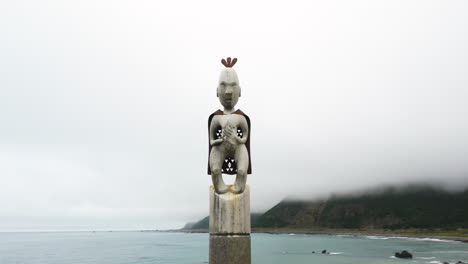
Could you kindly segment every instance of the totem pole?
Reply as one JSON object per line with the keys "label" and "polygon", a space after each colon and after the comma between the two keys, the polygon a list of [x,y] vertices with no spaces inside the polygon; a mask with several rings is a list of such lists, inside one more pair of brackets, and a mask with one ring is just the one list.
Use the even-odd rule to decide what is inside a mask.
{"label": "totem pole", "polygon": [[[218,110],[209,116],[208,124],[209,128],[209,159],[208,174],[211,174],[213,184],[210,188],[210,212],[209,227],[210,237],[209,264],[251,264],[250,229],[250,189],[246,184],[247,174],[251,174],[250,143],[250,118],[241,111],[234,109],[241,94],[237,72],[232,68],[238,60],[229,58],[220,62],[226,67],[220,74],[217,90],[217,95],[224,110]],[[236,175],[234,185],[225,185],[222,174]]]}

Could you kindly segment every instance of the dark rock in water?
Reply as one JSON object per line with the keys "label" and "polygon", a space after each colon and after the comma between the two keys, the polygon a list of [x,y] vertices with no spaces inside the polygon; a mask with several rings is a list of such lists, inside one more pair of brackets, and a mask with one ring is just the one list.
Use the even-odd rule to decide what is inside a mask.
{"label": "dark rock in water", "polygon": [[459,261],[455,264],[466,264],[466,263],[462,261]]}
{"label": "dark rock in water", "polygon": [[412,257],[412,254],[405,250],[404,249],[401,253],[397,252],[395,253],[395,257],[399,258],[403,258],[408,259],[408,258],[412,259],[413,255]]}
{"label": "dark rock in water", "polygon": [[320,253],[325,254],[327,253],[326,250],[324,250]]}
{"label": "dark rock in water", "polygon": [[315,251],[312,251],[312,253],[315,253]]}

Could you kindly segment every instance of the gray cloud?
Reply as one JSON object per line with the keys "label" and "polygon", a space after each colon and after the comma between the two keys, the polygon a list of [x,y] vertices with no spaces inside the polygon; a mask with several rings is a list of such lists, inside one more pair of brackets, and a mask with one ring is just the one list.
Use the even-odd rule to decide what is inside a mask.
{"label": "gray cloud", "polygon": [[51,1],[11,1],[0,5],[0,180],[0,229],[58,229],[157,228],[180,227],[185,222],[207,214],[209,178],[206,174],[207,158],[207,116],[220,107],[215,92],[221,57],[235,56],[240,59],[236,66],[243,91],[238,107],[250,115],[252,122],[252,157],[254,174],[247,179],[252,188],[252,209],[258,211],[265,210],[286,196],[315,197],[377,185],[411,181],[441,181],[451,185],[464,184],[467,176],[468,128],[467,122],[468,70],[467,3],[463,1],[440,2],[436,1],[348,1],[269,3],[202,1],[186,1],[160,4],[153,1],[87,1],[73,2]]}

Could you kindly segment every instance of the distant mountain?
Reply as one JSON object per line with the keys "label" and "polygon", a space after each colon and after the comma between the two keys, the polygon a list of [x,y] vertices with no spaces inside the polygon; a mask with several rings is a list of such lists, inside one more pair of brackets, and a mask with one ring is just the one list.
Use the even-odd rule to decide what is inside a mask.
{"label": "distant mountain", "polygon": [[[297,201],[286,200],[282,201],[263,214],[253,214],[251,220],[252,228],[286,228],[309,229],[318,228],[341,229],[397,229],[420,228],[445,228],[449,229],[468,228],[468,190],[457,192],[450,192],[424,185],[415,185],[401,188],[390,187],[365,193],[336,196],[325,200]],[[188,224],[182,229],[187,230],[207,230],[210,218],[206,217],[197,222]]]}
{"label": "distant mountain", "polygon": [[206,217],[196,222],[190,222],[185,225],[182,229],[185,230],[201,230],[208,229],[209,227],[209,216]]}
{"label": "distant mountain", "polygon": [[428,228],[468,228],[468,190],[461,192],[452,193],[429,186],[416,185],[400,189],[392,187],[373,192],[351,195],[336,196],[326,200],[304,201],[282,201],[252,222],[252,227],[257,228],[335,228],[344,229],[348,228],[383,229]]}

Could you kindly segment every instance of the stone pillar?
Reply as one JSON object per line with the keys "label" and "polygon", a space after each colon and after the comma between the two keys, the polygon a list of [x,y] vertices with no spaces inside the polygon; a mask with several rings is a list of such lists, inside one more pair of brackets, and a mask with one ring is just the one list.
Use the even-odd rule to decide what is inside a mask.
{"label": "stone pillar", "polygon": [[[251,264],[251,255],[250,234],[251,230],[250,221],[250,190],[247,184],[245,190],[242,194],[236,194],[229,192],[222,194],[215,193],[213,186],[210,186],[210,205],[209,228],[210,235],[209,264]],[[233,187],[229,186],[230,190]]]}

